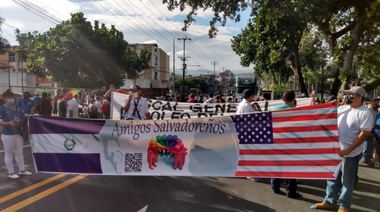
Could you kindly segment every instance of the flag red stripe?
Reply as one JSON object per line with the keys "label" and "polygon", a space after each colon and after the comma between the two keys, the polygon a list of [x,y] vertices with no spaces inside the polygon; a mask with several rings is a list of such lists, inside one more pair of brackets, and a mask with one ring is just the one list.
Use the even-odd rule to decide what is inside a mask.
{"label": "flag red stripe", "polygon": [[339,137],[337,136],[332,136],[328,137],[324,136],[325,137],[311,137],[293,138],[274,138],[274,143],[277,144],[295,143],[314,143],[319,142],[317,143],[324,142],[338,142]]}
{"label": "flag red stripe", "polygon": [[335,179],[332,172],[263,172],[243,171],[237,171],[234,176],[241,177],[247,177],[247,176],[251,177],[252,176],[263,177],[288,178],[294,178],[313,179]]}
{"label": "flag red stripe", "polygon": [[309,126],[304,126],[286,127],[287,126],[277,127],[273,128],[273,133],[277,133],[296,132],[302,132],[321,131],[326,131],[337,130],[337,125],[335,124],[333,125],[327,125]]}
{"label": "flag red stripe", "polygon": [[300,161],[296,160],[284,160],[280,161],[276,160],[270,161],[264,161],[258,160],[260,161],[250,160],[240,160],[238,163],[239,166],[336,166],[342,161],[340,160],[304,160]]}
{"label": "flag red stripe", "polygon": [[321,114],[311,114],[307,115],[291,116],[286,116],[276,117],[273,113],[275,112],[272,112],[273,116],[272,118],[272,122],[280,122],[299,121],[309,121],[327,119],[336,119],[337,117],[337,113]]}
{"label": "flag red stripe", "polygon": [[264,150],[250,149],[245,149],[247,150],[242,149],[239,151],[241,156],[242,155],[296,155],[315,154],[336,154],[339,152],[339,148],[318,148],[314,149],[268,149]]}

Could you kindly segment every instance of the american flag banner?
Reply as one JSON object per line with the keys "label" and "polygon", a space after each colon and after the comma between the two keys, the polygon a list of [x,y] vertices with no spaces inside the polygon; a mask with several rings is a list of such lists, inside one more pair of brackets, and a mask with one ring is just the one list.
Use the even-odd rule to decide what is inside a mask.
{"label": "american flag banner", "polygon": [[335,105],[328,103],[317,105],[267,112],[252,113],[232,116],[238,136],[239,142],[239,146],[238,167],[235,175],[238,176],[288,178],[307,179],[333,179],[337,167],[342,159],[338,154],[339,150],[337,123],[337,109]]}
{"label": "american flag banner", "polygon": [[29,117],[29,129],[30,141],[37,172],[89,174],[104,175],[165,176],[194,176],[239,177],[246,176],[261,177],[312,179],[333,179],[335,171],[342,159],[337,155],[339,148],[337,126],[337,108],[329,103],[311,106],[304,106],[285,110],[262,112],[240,115],[234,115],[200,118],[169,119],[155,120],[124,120],[82,119],[36,116]]}

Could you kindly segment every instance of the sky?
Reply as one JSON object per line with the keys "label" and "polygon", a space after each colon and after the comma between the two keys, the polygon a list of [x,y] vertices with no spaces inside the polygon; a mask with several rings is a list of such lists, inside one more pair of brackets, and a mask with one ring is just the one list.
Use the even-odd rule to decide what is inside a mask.
{"label": "sky", "polygon": [[233,20],[229,21],[225,27],[218,27],[219,32],[216,37],[211,39],[208,36],[209,24],[213,14],[212,10],[199,11],[196,18],[196,22],[192,24],[186,33],[180,30],[184,26],[183,22],[189,10],[188,9],[182,12],[178,9],[171,11],[159,0],[46,0],[1,0],[0,9],[0,16],[5,20],[0,29],[2,36],[9,41],[11,45],[18,45],[14,33],[15,29],[19,29],[22,33],[36,31],[43,33],[54,27],[59,22],[70,19],[70,14],[78,12],[83,12],[88,21],[93,22],[97,20],[109,27],[114,24],[117,29],[123,32],[125,40],[129,43],[157,43],[159,48],[163,49],[170,57],[170,70],[172,73],[173,59],[173,46],[174,49],[176,73],[180,72],[182,67],[182,62],[180,58],[183,56],[183,40],[178,40],[178,38],[191,38],[185,41],[185,53],[187,60],[187,74],[191,75],[208,74],[218,73],[224,70],[229,70],[236,74],[247,73],[253,73],[253,67],[242,67],[240,64],[240,57],[231,49],[231,42],[232,36],[239,34],[246,25],[249,19],[249,11],[241,12],[242,17],[240,23],[235,23]]}

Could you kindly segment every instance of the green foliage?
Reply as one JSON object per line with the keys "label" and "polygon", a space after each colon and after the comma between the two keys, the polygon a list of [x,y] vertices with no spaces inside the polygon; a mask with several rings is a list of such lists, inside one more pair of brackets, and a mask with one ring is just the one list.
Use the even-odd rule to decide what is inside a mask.
{"label": "green foliage", "polygon": [[[0,50],[0,54],[4,53],[6,49],[9,45],[9,42],[0,34]],[[3,23],[4,19],[0,17],[0,33],[3,32],[1,30],[1,26]]]}
{"label": "green foliage", "polygon": [[[208,87],[206,81],[199,76],[197,77],[185,77],[185,88],[196,88],[200,89],[201,93],[205,93],[207,91]],[[181,91],[182,89],[183,82],[182,78],[176,78],[175,83],[174,81],[175,90],[177,91]]]}
{"label": "green foliage", "polygon": [[83,13],[71,14],[71,19],[63,22],[50,30],[42,34],[32,33],[17,33],[17,38],[20,44],[28,49],[28,69],[33,73],[42,77],[46,75],[52,76],[61,86],[74,87],[97,88],[106,85],[114,84],[117,87],[121,86],[126,76],[131,79],[135,78],[141,71],[147,67],[150,56],[149,52],[143,51],[138,55],[130,51],[128,44],[124,39],[123,33],[119,31],[113,26],[109,29],[103,24],[99,25],[98,21],[94,21],[94,26],[85,18]]}
{"label": "green foliage", "polygon": [[190,11],[187,16],[187,17],[184,21],[184,25],[183,30],[186,31],[191,24],[195,21],[194,16],[196,16],[198,10],[202,10],[211,9],[214,13],[214,17],[211,19],[210,24],[209,36],[214,38],[218,31],[215,26],[218,22],[224,27],[228,19],[229,20],[233,20],[236,22],[240,21],[240,16],[239,12],[244,10],[251,5],[250,1],[242,0],[231,0],[227,1],[215,0],[163,0],[163,3],[168,5],[168,9],[171,10],[178,8],[182,11],[190,7]]}
{"label": "green foliage", "polygon": [[351,71],[346,69],[342,69],[340,72],[340,74],[339,78],[341,81],[345,81],[346,79],[350,77],[351,73]]}
{"label": "green foliage", "polygon": [[238,35],[232,38],[232,48],[241,58],[241,64],[248,67],[251,63],[255,65],[255,75],[260,77],[267,73],[271,73],[275,84],[281,82],[286,83],[293,74],[298,77],[300,86],[302,92],[307,93],[301,70],[305,68],[314,68],[320,65],[320,58],[324,55],[317,55],[322,51],[320,47],[321,43],[314,34],[310,32],[310,28],[301,16],[302,14],[299,12],[297,2],[286,0],[258,0],[252,9],[253,17],[249,22],[246,28]]}
{"label": "green foliage", "polygon": [[283,92],[288,88],[284,85],[273,84],[270,86],[270,90],[274,91],[276,93],[281,93]]}
{"label": "green foliage", "polygon": [[[348,0],[304,0],[288,1],[260,0],[256,1],[234,0],[229,1],[209,0],[163,0],[170,10],[180,8],[182,12],[186,8],[191,10],[185,21],[185,30],[193,22],[198,10],[212,9],[214,16],[210,22],[209,36],[214,37],[217,32],[215,25],[219,22],[223,27],[227,20],[240,21],[239,13],[248,8],[252,8],[252,19],[240,35],[234,37],[233,48],[240,55],[242,66],[248,66],[252,61],[259,70],[258,74],[280,69],[274,67],[282,56],[279,52],[284,52],[293,50],[286,45],[286,39],[297,41],[297,36],[293,36],[287,31],[296,30],[292,35],[296,35],[305,30],[302,24],[307,24],[312,33],[317,32],[322,35],[317,37],[326,42],[312,46],[328,47],[329,56],[333,57],[337,67],[348,70],[340,77],[346,81],[354,79],[353,70],[353,58],[356,57],[357,65],[356,69],[360,70],[364,80],[368,80],[367,84],[371,84],[371,88],[378,86],[378,78],[369,78],[368,76],[378,77],[380,72],[378,61],[376,58],[380,31],[380,0],[362,0],[358,1]],[[325,54],[318,51],[302,57],[306,52],[300,50],[301,63],[306,69],[313,70],[320,62],[321,58],[325,59]],[[332,89],[337,91],[335,87],[339,86],[339,78]],[[270,1],[266,8],[262,6]],[[279,33],[282,27],[284,34]],[[288,37],[283,37],[286,32]],[[280,47],[282,43],[285,48]],[[336,67],[335,71],[340,70]],[[265,9],[271,7],[271,10]]]}

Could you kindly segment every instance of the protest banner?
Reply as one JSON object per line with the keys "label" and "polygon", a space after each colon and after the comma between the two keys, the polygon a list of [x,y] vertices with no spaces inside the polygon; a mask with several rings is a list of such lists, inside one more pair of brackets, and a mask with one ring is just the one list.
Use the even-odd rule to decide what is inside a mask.
{"label": "protest banner", "polygon": [[[234,115],[236,112],[237,103],[214,103],[210,104],[198,103],[190,103],[174,102],[159,100],[147,99],[149,103],[149,111],[151,115],[152,119],[156,120],[161,119],[176,119],[193,118],[212,117]],[[111,109],[111,119],[116,120],[120,120],[122,115],[124,111],[125,102],[128,97],[128,95],[116,92],[112,92]],[[255,104],[258,111],[270,111],[272,107],[277,106],[275,105],[283,104],[283,100],[273,100],[269,101],[261,101],[251,103]],[[311,104],[311,98],[297,98],[297,106],[306,106]]]}
{"label": "protest banner", "polygon": [[30,141],[37,172],[42,172],[111,175],[185,176],[205,176],[238,177],[248,176],[286,178],[311,179],[333,179],[335,170],[342,159],[337,154],[339,150],[337,127],[337,115],[335,106],[330,103],[276,111],[258,112],[248,114],[187,119],[159,120],[111,120],[81,119],[35,116],[30,117],[29,123]]}

